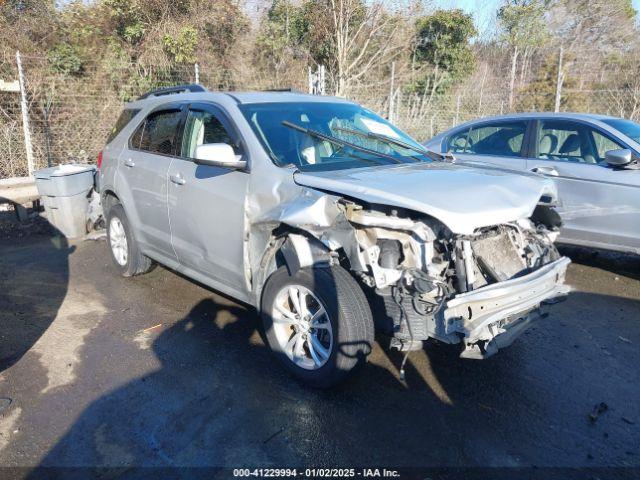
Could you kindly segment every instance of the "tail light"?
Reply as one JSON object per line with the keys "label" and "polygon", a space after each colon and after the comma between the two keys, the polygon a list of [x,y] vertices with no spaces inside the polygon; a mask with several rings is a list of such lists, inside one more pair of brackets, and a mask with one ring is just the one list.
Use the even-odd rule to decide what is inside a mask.
{"label": "tail light", "polygon": [[102,165],[103,157],[103,153],[101,150],[98,155],[96,165],[97,163],[97,169],[100,170]]}

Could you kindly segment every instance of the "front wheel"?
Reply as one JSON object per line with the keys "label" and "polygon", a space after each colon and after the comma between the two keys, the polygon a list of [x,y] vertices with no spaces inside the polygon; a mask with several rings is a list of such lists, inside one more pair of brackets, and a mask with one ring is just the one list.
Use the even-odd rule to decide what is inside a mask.
{"label": "front wheel", "polygon": [[365,296],[357,282],[340,266],[328,268],[303,268],[290,276],[286,267],[281,267],[269,277],[263,292],[261,308],[266,338],[270,347],[287,369],[295,376],[311,386],[320,387],[330,387],[346,379],[352,371],[364,363],[372,348],[374,339],[374,328],[370,308]]}

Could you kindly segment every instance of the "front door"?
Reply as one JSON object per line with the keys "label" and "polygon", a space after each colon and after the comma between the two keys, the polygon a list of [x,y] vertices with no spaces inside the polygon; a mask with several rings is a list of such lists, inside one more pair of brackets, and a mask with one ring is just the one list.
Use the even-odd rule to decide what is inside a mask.
{"label": "front door", "polygon": [[455,133],[447,139],[445,151],[450,152],[460,161],[468,164],[489,165],[511,170],[522,171],[526,169],[526,162],[522,154],[527,130],[528,122],[524,120],[499,120],[475,125],[463,131]]}
{"label": "front door", "polygon": [[194,162],[196,146],[210,143],[225,143],[232,146],[238,157],[244,155],[239,137],[229,120],[219,108],[211,104],[192,104],[189,108],[185,124],[180,156],[173,161],[169,170],[169,216],[171,224],[172,243],[181,266],[227,287],[235,293],[246,290],[245,283],[243,255],[244,249],[245,199],[250,173],[223,167],[200,165]]}
{"label": "front door", "polygon": [[123,181],[117,188],[133,201],[124,201],[124,206],[143,251],[171,266],[176,260],[173,252],[167,208],[167,195],[168,191],[167,176],[171,162],[175,153],[182,114],[180,108],[168,108],[150,113],[132,135],[129,147],[121,153],[119,170]]}
{"label": "front door", "polygon": [[640,210],[637,205],[640,200],[640,189],[637,177],[640,172],[629,170],[615,170],[605,163],[605,151],[626,148],[596,128],[584,123],[561,120],[541,120],[537,135],[537,150],[527,162],[528,168],[555,180],[558,188],[559,200],[558,210],[563,220],[560,241],[598,247],[621,249],[640,249]]}

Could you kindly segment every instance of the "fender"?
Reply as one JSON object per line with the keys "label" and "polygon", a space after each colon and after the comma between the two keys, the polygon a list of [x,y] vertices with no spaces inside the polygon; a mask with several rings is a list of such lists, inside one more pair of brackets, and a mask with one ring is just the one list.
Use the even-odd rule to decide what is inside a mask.
{"label": "fender", "polygon": [[294,275],[299,269],[312,266],[323,268],[328,268],[331,264],[331,256],[329,251],[318,241],[299,234],[290,234],[285,241],[280,250],[283,255],[289,274]]}

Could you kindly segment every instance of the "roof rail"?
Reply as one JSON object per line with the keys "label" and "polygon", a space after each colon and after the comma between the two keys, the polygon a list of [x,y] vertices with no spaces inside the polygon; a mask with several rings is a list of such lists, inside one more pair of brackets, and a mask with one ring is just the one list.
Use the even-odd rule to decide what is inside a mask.
{"label": "roof rail", "polygon": [[305,93],[298,89],[292,88],[274,88],[270,89],[266,89],[262,91],[267,92],[282,92],[301,93],[299,94]]}
{"label": "roof rail", "polygon": [[205,92],[208,90],[202,86],[198,84],[188,84],[186,85],[181,85],[170,87],[161,88],[154,90],[148,92],[139,97],[138,96],[138,100],[147,99],[145,98],[174,94],[190,92],[192,93]]}

